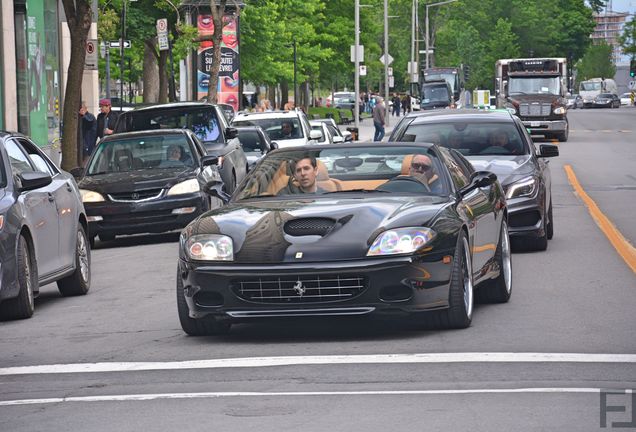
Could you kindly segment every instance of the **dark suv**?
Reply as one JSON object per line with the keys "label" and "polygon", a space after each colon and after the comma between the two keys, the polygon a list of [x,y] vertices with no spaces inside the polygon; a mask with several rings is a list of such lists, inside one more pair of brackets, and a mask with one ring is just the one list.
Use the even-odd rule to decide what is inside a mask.
{"label": "dark suv", "polygon": [[420,106],[422,110],[428,110],[451,107],[453,100],[453,93],[448,83],[444,80],[437,81],[433,81],[422,83],[421,92]]}
{"label": "dark suv", "polygon": [[219,158],[219,168],[225,191],[231,194],[237,185],[246,175],[248,168],[248,163],[238,138],[238,132],[235,128],[230,127],[227,119],[221,108],[216,105],[200,102],[179,102],[145,107],[125,112],[120,115],[116,127],[116,132],[142,131],[164,129],[190,129],[199,138],[208,154]]}
{"label": "dark suv", "polygon": [[516,246],[543,251],[547,248],[547,241],[552,238],[554,230],[551,189],[551,178],[548,158],[559,155],[558,147],[554,145],[542,144],[537,149],[526,129],[518,118],[504,111],[445,110],[413,113],[403,118],[394,129],[388,142],[408,141],[421,142],[433,142],[444,147],[456,149],[468,159],[477,171],[481,170],[495,172],[506,193],[508,209],[509,233]]}

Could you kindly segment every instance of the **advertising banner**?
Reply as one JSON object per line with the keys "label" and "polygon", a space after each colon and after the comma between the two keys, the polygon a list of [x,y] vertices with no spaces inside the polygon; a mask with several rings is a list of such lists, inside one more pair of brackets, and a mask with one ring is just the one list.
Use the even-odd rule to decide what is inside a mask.
{"label": "advertising banner", "polygon": [[[224,26],[221,47],[221,62],[218,77],[218,103],[231,105],[236,112],[239,108],[239,73],[240,65],[238,35],[238,21],[236,17],[227,14],[223,19]],[[209,41],[200,42],[197,55],[197,99],[201,99],[207,96],[210,77],[210,71],[213,60],[213,43]],[[211,15],[199,15],[197,21],[199,35],[211,35],[215,29]]]}

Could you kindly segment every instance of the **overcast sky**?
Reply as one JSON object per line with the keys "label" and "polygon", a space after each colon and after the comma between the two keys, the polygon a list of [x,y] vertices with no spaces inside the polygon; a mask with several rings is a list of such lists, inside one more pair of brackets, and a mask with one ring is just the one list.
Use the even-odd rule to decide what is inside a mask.
{"label": "overcast sky", "polygon": [[627,12],[636,13],[636,0],[612,0],[612,9],[617,12]]}

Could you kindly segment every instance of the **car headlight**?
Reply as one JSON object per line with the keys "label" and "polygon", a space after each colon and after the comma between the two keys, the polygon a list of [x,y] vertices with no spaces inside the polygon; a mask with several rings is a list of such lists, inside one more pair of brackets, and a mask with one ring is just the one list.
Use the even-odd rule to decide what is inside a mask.
{"label": "car headlight", "polygon": [[415,228],[400,228],[385,231],[377,236],[367,253],[367,256],[376,256],[412,253],[429,243],[435,238],[436,234],[434,230],[427,228],[413,227]]}
{"label": "car headlight", "polygon": [[186,240],[186,252],[188,257],[193,260],[206,261],[233,261],[233,242],[230,237],[223,235],[195,235]]}
{"label": "car headlight", "polygon": [[558,107],[554,109],[553,113],[558,115],[562,115],[566,113],[566,109],[563,107]]}
{"label": "car headlight", "polygon": [[508,199],[520,197],[527,197],[532,196],[535,194],[538,187],[538,180],[534,177],[528,177],[514,183],[508,186],[506,194],[506,198]]}
{"label": "car headlight", "polygon": [[89,190],[81,189],[80,188],[81,199],[82,197],[82,202],[86,203],[91,202],[101,202],[105,201],[104,196],[101,194],[97,192]]}
{"label": "car headlight", "polygon": [[200,187],[197,179],[191,179],[179,183],[171,187],[166,195],[178,195],[194,193],[199,191]]}

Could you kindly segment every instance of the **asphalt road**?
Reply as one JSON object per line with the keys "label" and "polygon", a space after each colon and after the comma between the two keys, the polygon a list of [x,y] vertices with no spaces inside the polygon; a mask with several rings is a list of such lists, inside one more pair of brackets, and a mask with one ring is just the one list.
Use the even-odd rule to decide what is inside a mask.
{"label": "asphalt road", "polygon": [[300,320],[236,325],[226,337],[188,338],[180,329],[175,305],[176,235],[129,237],[98,245],[93,252],[92,288],[85,298],[61,298],[53,284],[43,288],[32,320],[0,323],[0,431],[139,431],[174,431],[229,430],[288,431],[362,430],[585,431],[618,429],[619,421],[636,430],[636,406],[630,394],[604,396],[600,389],[636,389],[636,276],[599,227],[569,181],[564,166],[570,166],[582,188],[627,240],[636,245],[636,108],[614,110],[578,110],[570,112],[570,141],[559,144],[561,156],[552,160],[555,236],[546,252],[513,254],[513,296],[507,305],[477,305],[471,328],[457,331],[418,331],[405,324],[356,319]]}

